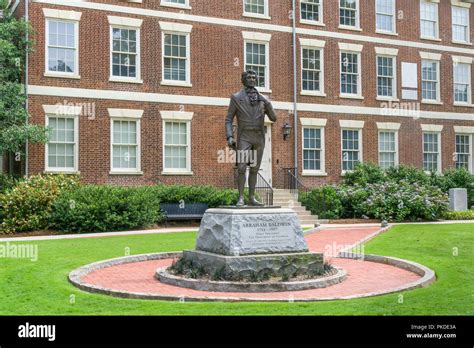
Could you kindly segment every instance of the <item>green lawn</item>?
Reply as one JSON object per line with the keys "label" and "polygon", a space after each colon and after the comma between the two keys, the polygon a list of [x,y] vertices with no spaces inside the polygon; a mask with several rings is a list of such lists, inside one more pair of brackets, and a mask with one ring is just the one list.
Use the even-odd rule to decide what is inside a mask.
{"label": "green lawn", "polygon": [[[0,315],[474,315],[474,309],[474,266],[474,224],[452,224],[448,225],[402,225],[394,228],[367,244],[364,250],[368,253],[399,257],[419,262],[435,270],[438,280],[427,288],[410,291],[394,294],[362,299],[306,303],[210,303],[174,302],[122,299],[80,291],[68,283],[67,276],[70,271],[88,263],[124,255],[127,249],[132,254],[180,250],[194,247],[195,233],[190,233],[92,238],[37,242],[40,258],[35,262],[24,259],[0,258]],[[458,256],[452,254],[457,250]]]}

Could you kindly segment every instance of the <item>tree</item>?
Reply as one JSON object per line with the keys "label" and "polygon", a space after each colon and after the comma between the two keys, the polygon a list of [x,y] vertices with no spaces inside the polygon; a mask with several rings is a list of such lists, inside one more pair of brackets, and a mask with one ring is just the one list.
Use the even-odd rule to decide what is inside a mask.
{"label": "tree", "polygon": [[26,102],[26,96],[22,78],[25,69],[26,53],[31,51],[33,44],[31,40],[27,39],[27,32],[31,38],[32,28],[24,19],[17,19],[10,12],[8,8],[8,1],[4,0],[0,0],[0,10],[2,14],[2,18],[0,18],[0,154],[7,152],[20,153],[24,153],[25,143],[46,143],[48,139],[48,132],[46,127],[27,123],[29,115],[25,108]]}

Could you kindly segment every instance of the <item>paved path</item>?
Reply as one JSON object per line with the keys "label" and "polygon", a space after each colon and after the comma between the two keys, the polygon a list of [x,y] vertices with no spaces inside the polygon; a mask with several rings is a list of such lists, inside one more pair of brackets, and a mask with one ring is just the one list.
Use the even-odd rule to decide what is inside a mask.
{"label": "paved path", "polygon": [[172,264],[171,259],[149,261],[117,265],[91,272],[82,278],[82,282],[106,288],[120,291],[156,294],[173,297],[190,297],[204,299],[211,297],[232,300],[258,299],[265,300],[296,300],[315,299],[322,300],[350,298],[368,296],[380,293],[390,292],[401,286],[420,280],[420,276],[412,272],[384,264],[350,259],[332,258],[342,246],[352,245],[362,240],[373,237],[377,232],[381,231],[379,227],[356,227],[349,228],[332,228],[308,234],[306,238],[311,251],[324,252],[326,259],[330,259],[333,264],[345,268],[348,274],[347,279],[341,283],[326,288],[289,292],[263,293],[244,293],[208,292],[182,288],[161,283],[154,278],[156,268]]}

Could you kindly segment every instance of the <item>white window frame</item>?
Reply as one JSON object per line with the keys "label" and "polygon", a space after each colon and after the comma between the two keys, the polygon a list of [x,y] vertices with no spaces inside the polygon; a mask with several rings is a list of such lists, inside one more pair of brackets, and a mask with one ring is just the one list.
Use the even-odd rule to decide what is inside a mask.
{"label": "white window frame", "polygon": [[[141,121],[144,110],[128,109],[108,109],[110,120],[110,170],[109,174],[114,175],[142,175],[143,173],[141,169]],[[113,146],[114,121],[136,121],[136,131],[137,153],[136,158],[137,163],[136,168],[114,168],[113,163]]]}
{"label": "white window frame", "polygon": [[[363,46],[361,45],[347,44],[343,43],[339,43],[339,51],[340,49],[339,56],[339,84],[340,98],[359,99],[364,99],[362,91],[362,56],[361,58]],[[344,53],[353,54],[357,54],[358,74],[358,86],[357,84],[358,93],[356,94],[342,93],[342,54]]]}
{"label": "white window frame", "polygon": [[[472,63],[474,60],[473,58],[463,57],[459,57],[453,56],[453,97],[454,105],[457,106],[472,106]],[[468,78],[469,86],[467,90],[467,102],[463,102],[457,101],[455,99],[456,97],[454,92],[454,88],[456,84],[455,78],[456,76],[455,71],[457,63],[458,64],[464,64],[468,66]]]}
{"label": "white window frame", "polygon": [[176,8],[183,9],[192,9],[189,2],[191,0],[185,0],[185,4],[172,3],[168,1],[164,0],[161,0],[160,2],[160,6]]}
{"label": "white window frame", "polygon": [[[393,55],[381,54],[377,54],[376,57],[376,88],[377,100],[390,100],[394,101],[398,100],[397,75],[397,56]],[[392,67],[393,71],[392,84],[392,96],[384,96],[378,95],[378,76],[379,78],[378,71],[378,59],[379,57],[392,59]]]}
{"label": "white window frame", "polygon": [[[470,14],[470,9],[471,5],[470,3],[462,2],[456,0],[452,0],[451,2],[452,4],[452,8],[451,6],[452,12],[452,42],[458,44],[464,44],[471,45],[471,35]],[[453,17],[454,13],[453,9],[456,7],[467,11],[467,15],[468,19],[467,24],[467,34],[466,41],[462,41],[456,40],[454,38],[454,32],[453,28],[454,26],[454,22]]]}
{"label": "white window frame", "polygon": [[[469,138],[469,145],[468,164],[468,168],[469,173],[473,174],[474,173],[473,160],[473,134],[471,133],[464,133],[456,132],[455,135],[455,151],[456,149],[456,136],[468,136]],[[455,152],[457,156],[457,154],[459,153]]]}
{"label": "white window frame", "polygon": [[246,17],[271,20],[271,18],[269,14],[269,0],[264,0],[264,14],[255,13],[251,12],[246,12],[246,0],[244,0],[242,1],[243,7],[243,16]]}
{"label": "white window frame", "polygon": [[358,31],[362,31],[361,27],[360,26],[360,0],[355,0],[356,2],[356,11],[355,22],[355,26],[344,25],[340,24],[340,12],[341,6],[340,0],[336,0],[338,1],[338,7],[339,11],[338,16],[338,21],[339,25],[338,28],[340,29],[353,30]]}
{"label": "white window frame", "polygon": [[[126,17],[120,17],[108,16],[110,29],[109,31],[110,39],[110,66],[109,81],[115,82],[138,83],[140,84],[144,82],[141,78],[141,28],[142,20],[134,19]],[[117,29],[136,30],[136,77],[131,77],[113,76],[113,29]]]}
{"label": "white window frame", "polygon": [[[300,118],[301,128],[301,160],[302,176],[327,176],[326,170],[325,151],[325,128],[327,123],[327,119],[305,118]],[[304,167],[304,129],[307,128],[316,129],[320,129],[321,139],[321,145],[320,152],[321,150],[320,163],[320,170],[305,170]]]}
{"label": "white window frame", "polygon": [[[392,35],[399,35],[397,34],[396,25],[396,0],[391,0],[392,2],[392,23],[393,29],[394,30],[390,31],[379,29],[377,27],[377,14],[378,16],[377,9],[377,3],[375,4],[375,8],[376,16],[375,14],[376,28],[376,33]],[[382,15],[386,15],[388,14],[384,14]]]}
{"label": "white window frame", "polygon": [[319,9],[319,21],[310,20],[304,19],[302,17],[302,3],[307,2],[304,0],[300,0],[300,23],[302,24],[306,24],[320,26],[325,26],[324,21],[324,0],[320,0]]}
{"label": "white window frame", "polygon": [[[162,76],[161,85],[183,87],[192,87],[191,78],[191,56],[190,37],[192,29],[192,25],[181,24],[177,23],[167,22],[163,22],[159,22],[162,33],[161,56],[162,66],[161,72]],[[165,80],[165,66],[164,62],[165,58],[164,51],[165,53],[165,35],[167,34],[181,35],[186,37],[186,81],[169,80]]]}
{"label": "white window frame", "polygon": [[343,152],[344,154],[343,141],[343,131],[358,131],[358,138],[359,150],[358,148],[359,156],[359,163],[363,163],[363,135],[362,135],[365,122],[364,121],[344,120],[339,121],[341,131],[340,132],[340,145],[341,163],[340,161],[341,167],[341,175],[344,176],[346,172],[351,172],[352,170],[343,170],[344,157]]}
{"label": "white window frame", "polygon": [[[441,54],[437,54],[424,52],[420,52],[421,60],[421,67],[420,71],[421,75],[421,93],[422,103],[429,104],[433,104],[442,105],[441,96],[441,79],[440,81],[441,73],[441,63],[440,65],[441,58]],[[433,62],[437,64],[437,90],[436,92],[437,96],[436,100],[432,99],[423,99],[423,61],[429,62]]]}
{"label": "white window frame", "polygon": [[[162,122],[162,175],[193,175],[192,168],[192,159],[191,136],[191,127],[192,119],[194,114],[193,112],[175,111],[160,111]],[[166,138],[166,123],[169,122],[186,123],[187,138],[186,169],[176,168],[166,168],[165,154]]]}
{"label": "white window frame", "polygon": [[[80,70],[79,59],[79,24],[82,14],[81,12],[72,11],[68,11],[48,9],[44,8],[43,11],[45,19],[45,61],[44,76],[47,77],[67,78],[76,79],[81,79],[79,72]],[[56,21],[74,24],[75,46],[75,71],[71,73],[67,72],[57,72],[49,70],[49,21]]]}
{"label": "white window frame", "polygon": [[380,167],[380,133],[383,132],[391,132],[395,134],[395,151],[394,166],[397,167],[399,166],[399,130],[402,124],[398,123],[378,122],[377,121],[378,135],[378,162]]}
{"label": "white window frame", "polygon": [[[425,142],[424,139],[424,135],[427,134],[435,134],[437,135],[438,147],[438,158],[437,173],[441,173],[442,171],[442,138],[441,134],[444,127],[441,125],[422,124],[421,126],[422,130],[422,166],[423,170],[425,169],[424,162],[424,153],[425,155],[424,146]],[[430,173],[430,171],[425,171],[426,173]]]}
{"label": "white window frame", "polygon": [[62,167],[49,167],[49,142],[45,144],[44,160],[45,166],[44,173],[54,173],[75,174],[79,174],[79,117],[83,107],[67,106],[60,104],[56,105],[43,105],[43,109],[45,114],[45,126],[49,127],[49,117],[72,119],[74,120],[74,168]]}
{"label": "white window frame", "polygon": [[[326,96],[325,91],[325,86],[324,81],[325,77],[324,70],[324,53],[325,41],[306,39],[300,38],[300,56],[301,56],[300,60],[301,70],[300,68],[301,79],[300,77],[301,83],[301,88],[300,95],[322,96]],[[303,87],[303,49],[320,50],[320,90],[316,91],[304,90]]]}
{"label": "white window frame", "polygon": [[[439,38],[439,0],[433,0],[435,1],[427,0],[420,0],[420,12],[419,10],[420,18],[420,24],[419,22],[420,30],[420,38],[428,40],[441,41]],[[423,19],[421,17],[422,10],[423,4],[430,5],[434,5],[436,9],[436,19],[435,32],[435,36],[423,36],[422,31],[422,26],[421,24]]]}
{"label": "white window frame", "polygon": [[244,66],[246,71],[247,67],[247,43],[252,43],[261,45],[265,45],[265,87],[257,87],[257,91],[264,93],[272,93],[272,90],[270,88],[270,45],[271,35],[269,34],[248,32],[242,32],[244,40]]}

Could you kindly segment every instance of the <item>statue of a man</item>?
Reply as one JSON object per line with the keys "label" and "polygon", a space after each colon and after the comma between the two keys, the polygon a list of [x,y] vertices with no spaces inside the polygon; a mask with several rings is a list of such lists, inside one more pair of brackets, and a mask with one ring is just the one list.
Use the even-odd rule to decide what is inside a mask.
{"label": "statue of a man", "polygon": [[[253,206],[263,206],[264,204],[255,199],[255,188],[265,146],[265,134],[264,127],[265,113],[273,123],[276,121],[276,115],[270,102],[256,90],[257,76],[256,72],[251,70],[242,73],[242,81],[244,88],[240,91],[232,95],[225,123],[227,141],[230,147],[237,151],[239,160],[245,157],[246,161],[238,160],[238,182],[239,198],[236,206],[244,206],[244,190],[246,178],[246,169],[249,164],[248,159],[257,157],[255,162],[250,165],[249,180],[249,200],[248,205]],[[237,116],[238,131],[237,142],[233,138],[233,118]]]}

